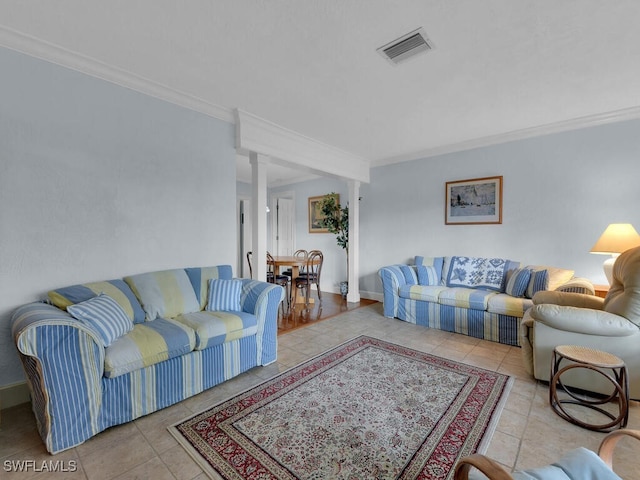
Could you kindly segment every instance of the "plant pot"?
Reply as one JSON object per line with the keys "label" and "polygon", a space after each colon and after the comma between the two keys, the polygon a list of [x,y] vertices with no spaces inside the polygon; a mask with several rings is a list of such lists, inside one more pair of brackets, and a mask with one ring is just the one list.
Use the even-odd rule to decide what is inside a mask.
{"label": "plant pot", "polygon": [[348,291],[348,283],[347,281],[343,281],[339,283],[340,292],[343,297],[346,298]]}

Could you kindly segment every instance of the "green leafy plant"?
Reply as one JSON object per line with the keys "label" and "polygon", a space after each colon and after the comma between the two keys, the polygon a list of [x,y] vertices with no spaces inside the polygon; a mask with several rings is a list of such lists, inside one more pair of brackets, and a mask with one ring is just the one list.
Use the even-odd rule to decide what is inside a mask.
{"label": "green leafy plant", "polygon": [[348,205],[343,206],[337,201],[338,195],[333,192],[324,196],[320,204],[322,216],[319,222],[323,228],[336,235],[337,245],[346,250],[348,255],[349,243],[349,212]]}
{"label": "green leafy plant", "polygon": [[347,280],[349,276],[349,211],[348,204],[343,206],[339,203],[337,194],[333,192],[325,195],[320,204],[320,208],[322,213],[322,217],[319,221],[322,227],[326,228],[329,232],[336,235],[336,244],[345,250],[347,259]]}

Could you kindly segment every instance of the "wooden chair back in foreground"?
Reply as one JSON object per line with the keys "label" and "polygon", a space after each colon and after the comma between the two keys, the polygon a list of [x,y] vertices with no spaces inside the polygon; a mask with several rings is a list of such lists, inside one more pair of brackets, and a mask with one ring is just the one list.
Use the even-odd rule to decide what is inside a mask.
{"label": "wooden chair back in foreground", "polygon": [[467,480],[472,467],[476,468],[491,480],[521,480],[537,478],[543,478],[551,480],[581,480],[587,478],[596,478],[600,480],[621,480],[619,476],[614,473],[612,464],[614,449],[620,438],[631,437],[640,441],[640,430],[620,429],[607,434],[601,442],[597,455],[593,452],[584,448],[575,449],[567,453],[564,457],[554,464],[544,467],[514,472],[510,474],[496,462],[490,458],[479,454],[475,454],[462,458],[455,467],[454,480]]}

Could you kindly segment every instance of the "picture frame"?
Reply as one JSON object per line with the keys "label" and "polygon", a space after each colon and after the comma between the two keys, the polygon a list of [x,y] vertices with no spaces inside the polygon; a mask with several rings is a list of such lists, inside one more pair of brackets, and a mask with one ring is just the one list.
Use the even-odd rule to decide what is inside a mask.
{"label": "picture frame", "polygon": [[[320,204],[326,195],[308,197],[308,211],[309,229],[309,233],[329,233],[328,229],[321,226],[320,221],[323,217],[322,210],[321,212]],[[340,204],[339,203],[339,194],[332,194],[336,199],[336,203]]]}
{"label": "picture frame", "polygon": [[502,195],[503,177],[499,176],[479,178],[446,182],[445,193],[445,225],[498,224],[502,224]]}

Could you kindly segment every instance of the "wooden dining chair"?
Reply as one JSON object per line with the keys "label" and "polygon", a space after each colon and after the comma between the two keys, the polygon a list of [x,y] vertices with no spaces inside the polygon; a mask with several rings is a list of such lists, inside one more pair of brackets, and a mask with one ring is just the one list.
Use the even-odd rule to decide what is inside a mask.
{"label": "wooden dining chair", "polygon": [[250,277],[252,279],[253,279],[252,266],[251,258],[252,256],[252,252],[250,251],[248,251],[246,255],[247,260],[249,269]]}
{"label": "wooden dining chair", "polygon": [[[290,277],[283,275],[278,274],[275,270],[274,263],[274,259],[272,255],[267,251],[267,281],[270,283],[274,283],[279,285],[285,288],[286,297],[287,301],[287,311],[290,306],[290,295],[291,281]],[[283,306],[283,315],[284,313],[284,304]]]}
{"label": "wooden dining chair", "polygon": [[[308,255],[308,251],[304,249],[299,249],[294,252],[293,256],[300,259],[306,260],[306,259]],[[289,276],[287,277],[292,277],[293,273],[291,268],[289,268],[282,272],[283,275]],[[304,270],[300,270],[301,272]]]}
{"label": "wooden dining chair", "polygon": [[309,301],[311,285],[315,284],[317,289],[319,302],[322,300],[320,285],[320,280],[323,263],[323,253],[319,250],[311,250],[308,255],[305,270],[306,271],[300,273],[295,282],[296,289],[305,289],[305,305],[309,306]]}

